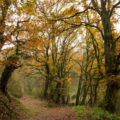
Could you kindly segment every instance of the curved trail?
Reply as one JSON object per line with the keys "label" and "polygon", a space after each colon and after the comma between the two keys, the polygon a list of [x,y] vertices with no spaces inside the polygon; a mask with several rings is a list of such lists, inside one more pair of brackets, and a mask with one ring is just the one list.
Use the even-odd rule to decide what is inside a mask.
{"label": "curved trail", "polygon": [[41,102],[37,99],[29,97],[25,97],[20,100],[26,107],[29,107],[29,109],[34,109],[35,111],[35,109],[39,111],[37,112],[36,113],[36,114],[31,117],[24,119],[21,120],[78,120],[76,119],[76,115],[72,110],[72,108],[68,107],[59,107],[51,108],[47,108],[45,104],[47,103],[43,102],[45,103],[39,103]]}

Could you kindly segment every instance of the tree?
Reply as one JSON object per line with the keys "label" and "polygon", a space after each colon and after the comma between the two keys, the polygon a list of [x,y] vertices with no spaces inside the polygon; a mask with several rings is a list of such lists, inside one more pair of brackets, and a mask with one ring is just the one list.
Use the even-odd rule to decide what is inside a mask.
{"label": "tree", "polygon": [[[34,36],[32,40],[28,42],[29,48],[32,48],[31,51],[34,54],[33,57],[37,62],[41,64],[41,66],[38,66],[44,68],[44,72],[42,73],[45,79],[44,94],[44,98],[51,98],[54,102],[58,103],[62,103],[65,104],[66,100],[66,93],[68,86],[67,86],[70,82],[70,72],[72,68],[72,59],[74,52],[74,48],[75,46],[71,44],[76,40],[76,35],[77,35],[74,30],[67,31],[66,30],[65,26],[60,23],[57,23],[53,21],[52,22],[48,20],[47,15],[52,16],[58,12],[60,11],[57,8],[56,12],[53,13],[54,5],[52,6],[45,2],[45,4],[43,1],[43,5],[41,2],[40,6],[38,3],[38,5],[40,9],[39,12],[42,14],[36,19],[39,21],[37,25],[35,26],[36,30],[36,34],[34,30]],[[66,32],[65,33],[62,31],[66,31]],[[33,43],[34,41],[34,45]]]}
{"label": "tree", "polygon": [[[12,2],[8,0],[2,0],[4,1],[0,2],[1,8],[1,10],[0,8],[2,15],[1,13],[1,18],[0,22],[1,26],[0,39],[1,40],[0,47],[0,52],[5,51],[1,49],[3,48],[1,47],[3,47],[5,43],[9,45],[13,45],[13,49],[11,49],[11,53],[7,53],[9,54],[7,55],[10,56],[5,59],[5,68],[2,74],[0,84],[0,89],[4,95],[8,96],[9,100],[10,98],[7,91],[7,87],[8,81],[11,76],[11,75],[15,69],[16,69],[20,66],[18,65],[19,57],[19,53],[20,41],[18,39],[20,31],[26,31],[24,30],[20,30],[20,24],[24,23],[29,21],[29,19],[24,21],[18,21],[16,25],[15,25],[14,21],[10,21],[13,14],[12,12],[13,12],[13,8],[11,6],[12,4],[15,8],[14,9],[17,9],[17,5],[19,5],[15,2],[17,2],[16,0],[13,5]],[[13,36],[16,39],[12,39]],[[5,30],[8,29],[9,29],[9,31]],[[16,3],[16,7],[14,4]],[[8,46],[9,52],[10,52],[9,49],[10,50]],[[10,22],[10,27],[9,25]],[[22,41],[21,42],[22,44]]]}
{"label": "tree", "polygon": [[0,13],[1,11],[0,20],[0,27],[1,25],[0,30],[0,52],[2,48],[2,47],[8,38],[4,35],[6,24],[6,20],[9,8],[11,4],[11,1],[9,0],[1,0],[0,5]]}
{"label": "tree", "polygon": [[[6,65],[6,66],[2,74],[1,81],[1,85],[0,83],[2,93],[6,95],[9,99],[10,101],[10,98],[7,91],[7,87],[6,89],[8,82],[9,78],[10,78],[13,71],[18,68],[17,63],[18,59],[17,56],[12,56],[10,57],[9,57],[7,61],[5,62],[7,62]],[[7,76],[6,77],[6,75],[7,75]]]}
{"label": "tree", "polygon": [[[96,0],[82,1],[82,0],[77,4],[80,4],[84,6],[81,8],[85,10],[79,12],[79,10],[74,14],[70,16],[59,17],[59,15],[56,20],[57,21],[61,21],[65,22],[65,23],[77,28],[81,26],[90,27],[90,28],[94,28],[100,33],[102,38],[104,42],[105,63],[105,66],[106,76],[110,76],[114,74],[118,74],[118,73],[115,66],[116,64],[116,54],[115,56],[116,43],[120,38],[120,36],[114,36],[115,30],[114,32],[113,26],[114,28],[114,23],[111,21],[115,20],[116,9],[119,9],[120,1],[116,0]],[[114,91],[115,85],[113,82],[109,81],[108,81],[105,100],[106,102],[106,109],[112,112],[115,110],[113,100],[114,102]],[[70,19],[74,19],[76,16],[80,16],[81,15],[79,23],[75,22],[76,23],[71,23]],[[89,15],[89,19],[88,17]],[[99,26],[98,24],[99,22]]]}

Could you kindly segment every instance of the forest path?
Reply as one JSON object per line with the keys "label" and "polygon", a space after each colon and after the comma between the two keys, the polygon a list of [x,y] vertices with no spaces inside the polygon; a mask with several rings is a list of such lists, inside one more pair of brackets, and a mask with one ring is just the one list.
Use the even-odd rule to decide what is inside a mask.
{"label": "forest path", "polygon": [[28,97],[24,97],[20,99],[21,103],[25,105],[25,107],[26,107],[33,111],[34,109],[35,113],[35,114],[30,117],[29,117],[21,120],[77,120],[76,117],[76,113],[73,112],[71,107],[55,107],[49,108],[47,107],[47,103],[45,101],[41,101],[38,99],[32,98],[34,97],[30,97],[26,96]]}

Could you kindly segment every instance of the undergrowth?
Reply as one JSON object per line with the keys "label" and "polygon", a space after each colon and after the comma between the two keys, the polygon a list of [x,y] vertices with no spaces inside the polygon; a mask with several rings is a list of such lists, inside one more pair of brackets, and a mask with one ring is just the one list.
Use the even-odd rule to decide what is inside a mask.
{"label": "undergrowth", "polygon": [[4,96],[0,91],[0,120],[20,120],[21,118],[29,116],[29,110],[24,107],[19,101],[20,100],[18,100],[12,96],[11,97],[11,101],[10,103],[6,96]]}
{"label": "undergrowth", "polygon": [[100,108],[96,107],[91,108],[87,106],[77,106],[72,109],[77,112],[77,116],[78,120],[120,120],[120,117],[115,114],[112,114],[107,111]]}

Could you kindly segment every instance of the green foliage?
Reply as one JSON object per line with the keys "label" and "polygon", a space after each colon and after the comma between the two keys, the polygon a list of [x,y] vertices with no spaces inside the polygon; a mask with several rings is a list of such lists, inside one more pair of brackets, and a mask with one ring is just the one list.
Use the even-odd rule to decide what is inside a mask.
{"label": "green foliage", "polygon": [[74,110],[78,112],[79,115],[84,113],[85,109],[85,106],[77,106],[73,108]]}
{"label": "green foliage", "polygon": [[98,107],[92,109],[92,115],[95,115],[95,118],[97,118],[97,120],[102,120],[106,119],[111,120],[120,120],[120,117],[114,114],[110,114],[109,112],[104,110],[100,108],[96,108]]}
{"label": "green foliage", "polygon": [[14,55],[9,56],[8,60],[9,59],[19,59],[19,55],[14,54]]}
{"label": "green foliage", "polygon": [[87,120],[85,119],[94,120],[120,120],[120,117],[115,114],[113,114],[109,113],[109,112],[97,107],[90,108],[90,107],[81,106],[77,106],[72,109],[77,112],[77,116],[78,120]]}

